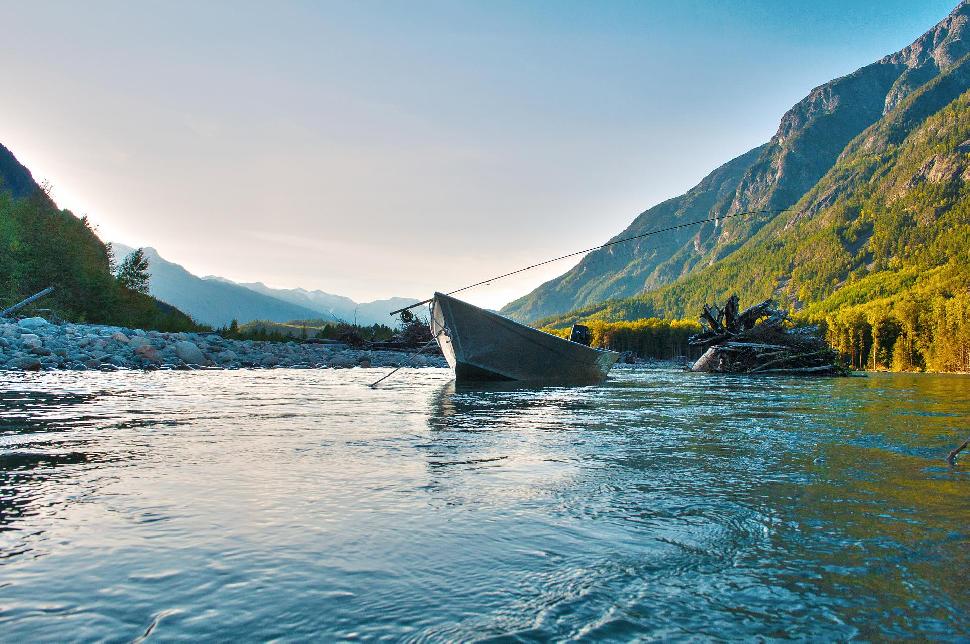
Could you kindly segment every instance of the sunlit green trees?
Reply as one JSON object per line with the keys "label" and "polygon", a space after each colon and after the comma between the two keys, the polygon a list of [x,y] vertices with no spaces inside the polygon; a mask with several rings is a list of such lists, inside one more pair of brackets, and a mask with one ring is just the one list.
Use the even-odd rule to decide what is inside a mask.
{"label": "sunlit green trees", "polygon": [[147,282],[132,281],[135,290],[116,279],[111,270],[111,257],[108,249],[95,234],[86,218],[75,217],[69,210],[58,210],[43,191],[16,200],[0,188],[0,304],[10,304],[52,285],[55,290],[51,295],[38,302],[38,306],[51,309],[58,315],[69,320],[168,330],[190,330],[199,328],[190,318],[176,309],[146,295]]}
{"label": "sunlit green trees", "polygon": [[120,285],[132,291],[144,294],[149,294],[149,288],[150,277],[149,268],[149,261],[142,248],[137,248],[124,258],[118,267],[116,276]]}

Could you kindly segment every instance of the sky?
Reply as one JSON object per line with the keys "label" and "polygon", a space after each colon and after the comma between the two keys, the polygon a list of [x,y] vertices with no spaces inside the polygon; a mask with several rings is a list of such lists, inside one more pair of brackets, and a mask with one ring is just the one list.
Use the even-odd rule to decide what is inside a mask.
{"label": "sky", "polygon": [[[104,240],[151,247],[197,274],[326,291],[365,301],[392,296],[423,298],[542,260],[605,242],[645,209],[692,187],[712,169],[771,138],[783,113],[815,87],[906,46],[948,13],[957,0],[802,0],[535,2],[526,1],[168,2],[0,2],[4,83],[0,83],[0,140],[41,180],[47,180],[58,205],[89,217]],[[575,258],[462,294],[473,303],[496,308],[574,266]]]}

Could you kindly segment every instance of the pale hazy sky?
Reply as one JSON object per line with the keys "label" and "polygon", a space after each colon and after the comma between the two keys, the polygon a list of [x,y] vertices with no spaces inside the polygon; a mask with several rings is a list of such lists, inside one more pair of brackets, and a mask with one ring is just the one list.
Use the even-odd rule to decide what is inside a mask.
{"label": "pale hazy sky", "polygon": [[[1,2],[3,81],[0,85],[0,141],[53,189],[59,205],[90,217],[104,239],[153,247],[194,272],[285,287],[317,288],[363,300],[396,295],[424,297],[552,256],[604,242],[650,205],[685,191],[716,166],[770,138],[783,112],[813,88],[908,44],[952,9],[957,0],[486,2],[354,2]],[[473,302],[496,307],[571,267],[569,261],[465,294]]]}

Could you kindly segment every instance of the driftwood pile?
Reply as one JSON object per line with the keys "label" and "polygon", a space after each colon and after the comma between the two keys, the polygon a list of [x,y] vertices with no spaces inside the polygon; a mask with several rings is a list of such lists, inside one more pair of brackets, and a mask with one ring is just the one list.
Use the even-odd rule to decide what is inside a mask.
{"label": "driftwood pile", "polygon": [[717,305],[705,305],[700,320],[708,329],[691,337],[689,341],[692,345],[710,347],[690,368],[696,372],[761,374],[781,374],[823,376],[848,376],[848,370],[838,362],[838,354],[827,345],[814,327],[793,327],[787,312],[778,308],[773,300],[767,300],[739,312],[738,295],[732,295],[721,310]]}
{"label": "driftwood pile", "polygon": [[433,339],[429,324],[421,319],[412,317],[402,321],[402,325],[398,331],[390,340],[370,343],[370,348],[376,349],[411,352],[420,349],[423,354],[434,355],[441,355],[440,347],[435,346],[426,346],[432,343]]}

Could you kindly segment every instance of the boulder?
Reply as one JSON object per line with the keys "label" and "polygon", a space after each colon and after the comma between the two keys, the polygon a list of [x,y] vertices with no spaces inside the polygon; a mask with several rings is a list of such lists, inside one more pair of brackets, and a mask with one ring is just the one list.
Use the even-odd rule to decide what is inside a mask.
{"label": "boulder", "polygon": [[42,346],[42,342],[38,336],[34,334],[28,333],[21,336],[21,342],[24,348],[31,349],[38,348]]}
{"label": "boulder", "polygon": [[149,344],[137,346],[134,351],[135,355],[144,360],[151,362],[160,362],[161,359],[157,350]]}
{"label": "boulder", "polygon": [[18,326],[23,329],[36,329],[48,326],[49,322],[45,319],[41,317],[32,317],[23,319],[18,322]]}
{"label": "boulder", "polygon": [[129,346],[135,349],[145,346],[151,346],[151,341],[146,337],[144,335],[140,336],[135,336],[130,338],[128,342]]}
{"label": "boulder", "polygon": [[39,371],[41,368],[41,362],[35,357],[31,356],[16,359],[11,363],[14,368],[26,371]]}
{"label": "boulder", "polygon": [[112,340],[125,344],[129,343],[129,337],[123,333],[119,332],[115,332],[110,336]]}
{"label": "boulder", "polygon": [[175,350],[177,357],[187,364],[194,365],[203,365],[207,364],[205,356],[195,343],[187,340],[183,340],[175,343]]}
{"label": "boulder", "polygon": [[345,351],[334,355],[329,361],[329,366],[337,368],[348,368],[356,365],[357,361],[351,352]]}

